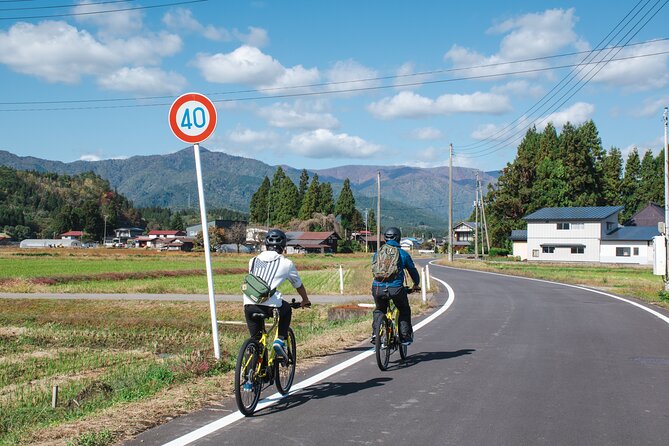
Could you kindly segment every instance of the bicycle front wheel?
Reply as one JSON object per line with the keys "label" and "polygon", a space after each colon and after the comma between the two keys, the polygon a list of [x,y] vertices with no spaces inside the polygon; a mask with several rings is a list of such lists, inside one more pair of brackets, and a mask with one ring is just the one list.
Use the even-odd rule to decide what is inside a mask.
{"label": "bicycle front wheel", "polygon": [[379,331],[376,336],[375,349],[376,358],[378,367],[383,371],[387,370],[390,356],[391,354],[391,334],[388,320],[384,317],[380,326]]}
{"label": "bicycle front wheel", "polygon": [[240,411],[246,416],[252,415],[258,403],[262,387],[262,383],[261,378],[257,376],[257,368],[260,356],[261,345],[255,339],[249,338],[244,343],[240,349],[236,363],[234,384],[235,386],[235,394],[237,405]]}
{"label": "bicycle front wheel", "polygon": [[275,368],[276,386],[279,392],[283,395],[288,393],[293,382],[296,368],[296,344],[294,332],[289,328],[287,337],[284,341],[288,357],[283,359],[279,358],[275,358]]}

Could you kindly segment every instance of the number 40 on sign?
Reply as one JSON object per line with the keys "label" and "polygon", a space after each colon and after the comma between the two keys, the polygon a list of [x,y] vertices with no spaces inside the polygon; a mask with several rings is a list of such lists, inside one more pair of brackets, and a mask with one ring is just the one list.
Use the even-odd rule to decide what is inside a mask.
{"label": "number 40 on sign", "polygon": [[175,100],[170,108],[169,115],[169,121],[170,127],[177,138],[187,143],[195,144],[206,140],[213,132],[216,126],[216,109],[212,102],[204,95],[197,93],[186,93]]}

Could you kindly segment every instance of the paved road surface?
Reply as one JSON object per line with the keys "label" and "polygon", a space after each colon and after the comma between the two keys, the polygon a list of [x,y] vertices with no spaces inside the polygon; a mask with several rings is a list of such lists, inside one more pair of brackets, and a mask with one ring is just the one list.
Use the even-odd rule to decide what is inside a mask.
{"label": "paved road surface", "polygon": [[[470,445],[669,445],[669,321],[666,310],[657,316],[625,302],[574,287],[482,273],[433,267],[431,274],[448,282],[454,290],[454,302],[447,311],[417,331],[407,362],[393,364],[388,372],[380,372],[372,355],[257,412],[255,416],[230,423],[219,421],[208,435],[188,444],[181,436],[217,420],[235,418],[234,399],[223,400],[219,406],[185,416],[138,436],[130,445],[174,444],[221,445],[301,444],[306,445],[363,444]],[[367,343],[332,356],[326,364],[308,372],[310,376],[369,350]],[[442,305],[448,297],[446,293],[436,296]],[[266,390],[262,396],[270,396],[275,390]],[[302,373],[295,383],[307,377]]]}

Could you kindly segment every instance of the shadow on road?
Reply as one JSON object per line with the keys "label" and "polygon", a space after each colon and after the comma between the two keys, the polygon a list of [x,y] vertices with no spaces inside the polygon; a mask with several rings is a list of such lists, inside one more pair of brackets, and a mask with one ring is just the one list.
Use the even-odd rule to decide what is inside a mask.
{"label": "shadow on road", "polygon": [[364,382],[327,382],[310,386],[294,394],[284,398],[276,404],[264,410],[256,412],[255,416],[262,416],[271,414],[280,411],[299,406],[311,400],[325,398],[346,396],[360,391],[366,389],[381,386],[393,379],[388,377],[377,377]]}
{"label": "shadow on road", "polygon": [[430,352],[419,352],[408,356],[406,360],[402,361],[398,361],[388,368],[389,370],[402,368],[412,366],[422,362],[451,359],[471,354],[477,350],[474,349],[463,349],[456,351]]}

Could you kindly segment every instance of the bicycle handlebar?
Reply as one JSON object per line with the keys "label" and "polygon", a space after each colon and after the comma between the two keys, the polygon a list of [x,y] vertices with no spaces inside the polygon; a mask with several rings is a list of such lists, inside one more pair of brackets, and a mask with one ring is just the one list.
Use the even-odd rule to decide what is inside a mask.
{"label": "bicycle handlebar", "polygon": [[410,294],[414,292],[419,292],[421,291],[421,287],[411,287],[405,286],[405,287],[407,294]]}
{"label": "bicycle handlebar", "polygon": [[[302,306],[301,302],[295,302],[297,301],[293,298],[291,302],[288,304],[293,308],[302,308]],[[311,306],[311,302],[310,302],[303,307],[305,308],[310,308]]]}

